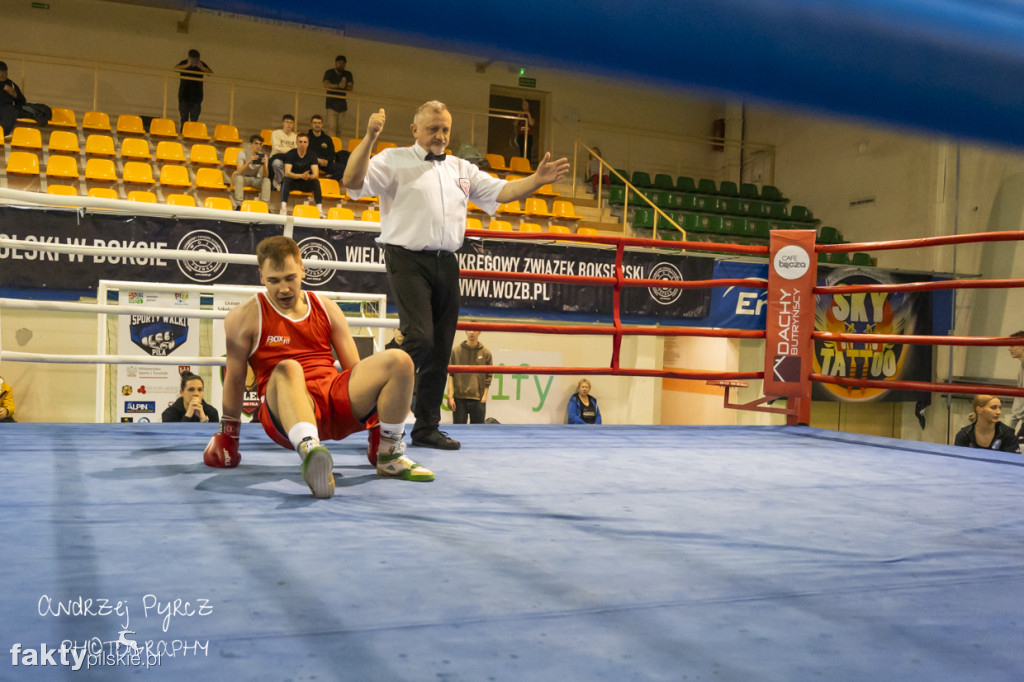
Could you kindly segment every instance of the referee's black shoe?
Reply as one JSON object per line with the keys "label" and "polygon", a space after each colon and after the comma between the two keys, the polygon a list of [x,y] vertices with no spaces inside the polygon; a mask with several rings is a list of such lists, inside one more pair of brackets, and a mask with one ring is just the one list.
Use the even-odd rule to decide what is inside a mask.
{"label": "referee's black shoe", "polygon": [[435,429],[424,435],[413,435],[412,442],[412,446],[424,447],[447,450],[458,450],[461,446],[460,442],[450,438],[443,432]]}

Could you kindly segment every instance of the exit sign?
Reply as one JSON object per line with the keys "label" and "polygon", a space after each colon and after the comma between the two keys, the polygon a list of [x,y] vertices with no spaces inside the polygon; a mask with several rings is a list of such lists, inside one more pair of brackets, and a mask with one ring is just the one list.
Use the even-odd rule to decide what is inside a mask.
{"label": "exit sign", "polygon": [[519,77],[519,87],[525,87],[536,88],[536,78]]}

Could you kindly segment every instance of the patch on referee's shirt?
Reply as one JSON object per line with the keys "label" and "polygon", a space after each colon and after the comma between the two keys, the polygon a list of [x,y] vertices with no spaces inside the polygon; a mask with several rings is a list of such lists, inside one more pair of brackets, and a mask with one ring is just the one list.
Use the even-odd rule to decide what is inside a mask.
{"label": "patch on referee's shirt", "polygon": [[471,184],[469,178],[458,178],[459,185],[467,197],[469,196],[470,192]]}

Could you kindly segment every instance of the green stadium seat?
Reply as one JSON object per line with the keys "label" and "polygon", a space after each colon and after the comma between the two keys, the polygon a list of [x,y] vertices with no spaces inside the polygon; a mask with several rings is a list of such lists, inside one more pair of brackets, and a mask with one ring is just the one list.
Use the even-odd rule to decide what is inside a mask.
{"label": "green stadium seat", "polygon": [[658,229],[658,239],[670,241],[682,241],[683,235],[681,232],[673,227]]}
{"label": "green stadium seat", "polygon": [[[611,185],[622,185],[625,183],[613,172],[610,176],[610,181]],[[615,172],[623,178],[630,178],[629,173],[624,169],[615,169]]]}
{"label": "green stadium seat", "polygon": [[761,218],[764,214],[764,203],[760,201],[748,201],[746,205],[746,214],[753,218]]}
{"label": "green stadium seat", "polygon": [[653,183],[655,189],[671,191],[675,190],[675,185],[670,175],[664,174],[656,174]]}
{"label": "green stadium seat", "polygon": [[761,192],[761,197],[766,200],[773,201],[783,201],[783,196],[776,186],[764,185]]}
{"label": "green stadium seat", "polygon": [[826,226],[820,229],[818,236],[818,242],[822,244],[835,244],[842,243],[842,238],[838,228]]}
{"label": "green stadium seat", "polygon": [[726,232],[732,235],[741,236],[748,236],[748,221],[746,218],[738,217],[728,217],[725,221]]}
{"label": "green stadium seat", "polygon": [[749,183],[743,183],[740,187],[740,197],[750,199],[756,199],[760,198],[760,194],[756,185]]}
{"label": "green stadium seat", "polygon": [[870,254],[863,252],[856,252],[852,254],[851,263],[857,266],[873,267],[874,263]]}
{"label": "green stadium seat", "polygon": [[848,265],[851,263],[850,255],[847,253],[830,253],[829,256],[829,262],[833,264]]}
{"label": "green stadium seat", "polygon": [[784,204],[774,203],[770,203],[766,205],[767,217],[773,220],[784,220],[789,218],[786,206]]}
{"label": "green stadium seat", "polygon": [[654,225],[654,210],[649,208],[637,208],[633,214],[633,226],[634,230],[641,229],[653,229]]}
{"label": "green stadium seat", "polygon": [[685,211],[696,211],[700,210],[700,202],[697,196],[690,194],[677,194],[674,195],[677,199],[677,203],[676,208]]}
{"label": "green stadium seat", "polygon": [[726,198],[720,200],[721,211],[727,214],[739,216],[745,214],[745,207],[739,198]]}
{"label": "green stadium seat", "polygon": [[725,219],[721,216],[716,215],[714,216],[709,216],[706,223],[706,231],[712,233],[721,234],[726,232]]}
{"label": "green stadium seat", "polygon": [[766,239],[770,237],[770,231],[771,227],[769,221],[761,219],[753,219],[748,221],[748,234],[755,237]]}
{"label": "green stadium seat", "polygon": [[718,193],[718,189],[714,180],[705,178],[699,180],[697,186],[697,191],[701,193],[714,195]]}
{"label": "green stadium seat", "polygon": [[802,222],[809,222],[814,220],[812,212],[804,206],[796,205],[790,206],[789,216],[792,220]]}
{"label": "green stadium seat", "polygon": [[625,185],[611,185],[608,190],[608,201],[609,205],[615,205],[620,206],[625,203],[626,194]]}
{"label": "green stadium seat", "polygon": [[653,183],[648,172],[636,171],[631,175],[631,184],[638,188],[648,188],[653,186]]}
{"label": "green stadium seat", "polygon": [[675,187],[676,191],[683,192],[692,193],[696,192],[696,185],[693,178],[685,176],[679,176],[676,181],[676,185]]}
{"label": "green stadium seat", "polygon": [[722,202],[716,197],[706,196],[708,197],[702,197],[700,202],[701,210],[708,213],[719,213],[723,211]]}
{"label": "green stadium seat", "polygon": [[703,220],[702,216],[693,213],[689,213],[682,216],[681,220],[677,220],[681,227],[688,232],[704,232]]}
{"label": "green stadium seat", "polygon": [[729,197],[739,197],[739,190],[735,182],[728,181],[721,181],[719,188],[719,194]]}

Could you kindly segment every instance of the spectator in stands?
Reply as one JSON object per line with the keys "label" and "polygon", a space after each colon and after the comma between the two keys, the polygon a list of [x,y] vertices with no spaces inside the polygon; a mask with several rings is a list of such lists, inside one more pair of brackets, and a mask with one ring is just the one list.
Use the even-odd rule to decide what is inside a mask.
{"label": "spectator in stands", "polygon": [[520,156],[531,159],[535,136],[535,121],[531,111],[531,107],[530,102],[526,99],[522,99],[521,110],[521,117],[517,119],[515,123],[517,134],[517,142],[520,152]]}
{"label": "spectator in stands", "polygon": [[[453,424],[463,424],[467,423],[482,424],[486,420],[486,401],[493,374],[489,373],[460,373],[449,374],[447,407],[453,412]],[[451,351],[450,365],[493,365],[492,354],[479,340],[480,331],[466,330],[466,340]]]}
{"label": "spectator in stands", "polygon": [[588,379],[580,379],[577,386],[577,392],[570,397],[567,410],[569,424],[602,424],[602,419],[596,398],[590,394],[591,385]]}
{"label": "spectator in stands", "polygon": [[607,166],[602,167],[602,164],[598,157],[604,157],[599,147],[595,146],[592,153],[589,157],[588,172],[588,178],[592,187],[592,192],[596,194],[598,183],[601,182],[606,186],[610,186],[610,177],[607,171]]}
{"label": "spectator in stands", "polygon": [[296,140],[296,148],[288,152],[284,158],[284,176],[281,192],[281,204],[280,211],[281,215],[286,215],[289,196],[292,191],[312,192],[317,208],[323,218],[322,198],[320,185],[318,180],[319,172],[316,156],[309,148],[309,136],[305,133],[299,133]]}
{"label": "spectator in stands", "polygon": [[[1019,443],[1024,444],[1024,397],[1015,397],[1012,405],[1010,427],[1016,431]],[[1018,369],[1017,384],[1018,388],[1024,388],[1024,340],[1022,344],[1009,347],[1009,352],[1012,358],[1022,363]],[[1012,333],[1010,337],[1024,339],[1024,330]]]}
{"label": "spectator in stands", "polygon": [[295,122],[294,116],[287,114],[282,117],[282,127],[272,132],[271,139],[271,152],[270,165],[273,172],[273,187],[275,191],[280,189],[284,171],[284,155],[296,148],[296,133],[294,132]]}
{"label": "spectator in stands", "polygon": [[1012,429],[1000,421],[1001,411],[1001,399],[990,395],[978,395],[973,402],[972,412],[968,416],[970,424],[959,431],[955,438],[954,444],[958,446],[996,450],[1016,453],[1020,452],[1016,436]]}
{"label": "spectator in stands", "polygon": [[162,422],[219,422],[219,413],[215,408],[204,401],[204,383],[201,377],[186,370],[181,373],[180,392],[180,397],[162,413]]}
{"label": "spectator in stands", "polygon": [[323,116],[316,114],[311,117],[311,128],[308,133],[310,150],[316,155],[320,177],[327,177],[336,156],[333,141],[330,135],[326,134],[323,129]]}
{"label": "spectator in stands", "polygon": [[0,423],[7,422],[15,422],[13,417],[15,410],[15,404],[13,394],[13,390],[6,380],[0,377]]}
{"label": "spectator in stands", "polygon": [[8,78],[8,65],[0,60],[0,125],[3,129],[5,138],[11,138],[19,116],[19,107],[25,105],[26,99],[18,85]]}
{"label": "spectator in stands", "polygon": [[183,74],[179,83],[178,98],[180,119],[182,124],[188,121],[198,121],[204,96],[203,74],[213,74],[212,70],[205,62],[201,61],[199,50],[189,49],[187,59],[181,61],[173,68]]}
{"label": "spectator in stands", "polygon": [[234,209],[239,209],[244,199],[244,187],[260,188],[260,199],[267,204],[270,200],[271,184],[267,157],[263,150],[263,139],[259,134],[255,134],[250,137],[250,149],[239,152],[236,169],[232,176],[232,181],[234,192]]}
{"label": "spectator in stands", "polygon": [[385,349],[401,348],[402,342],[403,344],[404,337],[399,329],[395,329],[393,337],[390,341],[386,344]]}
{"label": "spectator in stands", "polygon": [[323,85],[327,92],[326,103],[326,112],[328,119],[328,129],[329,135],[340,137],[347,108],[346,93],[352,91],[354,82],[351,72],[346,70],[347,60],[344,55],[337,55],[335,61],[335,67],[324,72]]}

